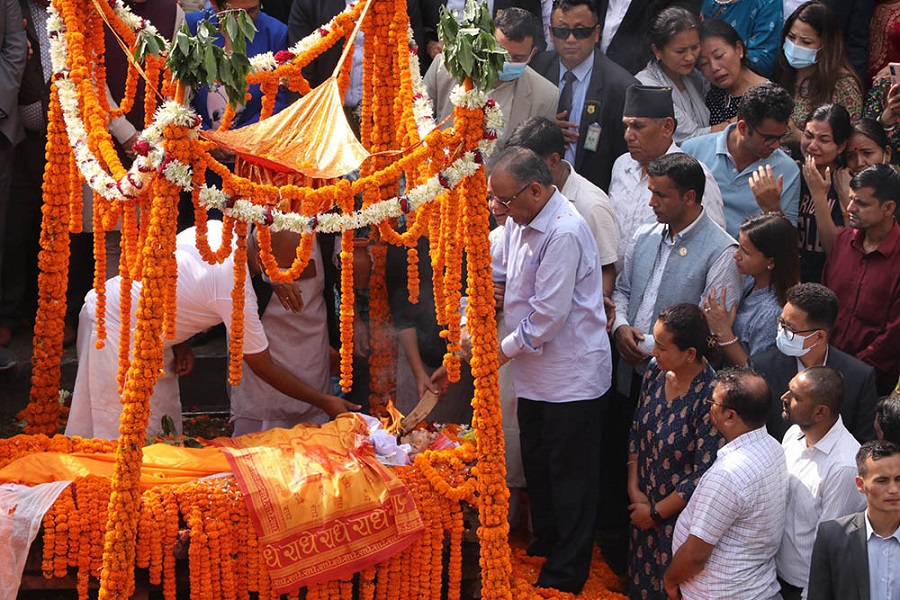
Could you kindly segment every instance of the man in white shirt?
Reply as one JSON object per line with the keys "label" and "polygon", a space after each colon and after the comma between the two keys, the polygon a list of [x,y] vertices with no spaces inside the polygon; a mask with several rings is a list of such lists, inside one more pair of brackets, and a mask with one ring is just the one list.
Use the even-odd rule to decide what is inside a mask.
{"label": "man in white shirt", "polygon": [[[273,358],[295,373],[302,374],[303,380],[318,392],[329,395],[333,389],[331,377],[327,311],[325,296],[325,270],[319,244],[314,242],[309,262],[296,280],[286,283],[273,283],[264,270],[259,257],[259,248],[256,236],[248,238],[248,258],[259,272],[253,279],[261,321],[269,343],[269,350]],[[320,408],[305,402],[297,402],[295,398],[276,389],[244,362],[240,385],[231,388],[230,401],[234,436],[276,428],[290,428],[300,423],[322,424],[329,420],[329,415]],[[281,269],[289,269],[295,259],[297,247],[301,241],[300,235],[290,231],[281,231],[272,235],[272,254]]]}
{"label": "man in white shirt", "polygon": [[[673,139],[677,124],[674,118],[674,107],[670,88],[635,85],[627,89],[622,120],[625,128],[625,140],[629,151],[617,159],[613,167],[609,189],[609,196],[615,209],[619,232],[618,259],[617,267],[621,272],[625,253],[639,226],[657,221],[649,203],[651,193],[648,187],[649,178],[647,166],[664,155],[682,152]],[[707,167],[701,163],[706,180],[702,203],[709,217],[721,227],[725,227],[722,196],[717,182]]]}
{"label": "man in white shirt", "polygon": [[488,180],[490,206],[495,215],[509,215],[493,253],[492,269],[496,293],[503,297],[503,317],[508,334],[500,341],[499,366],[509,362],[518,399],[518,416],[523,464],[527,483],[535,541],[528,547],[529,554],[547,556],[536,585],[579,594],[589,574],[599,493],[600,454],[599,435],[603,406],[611,379],[611,355],[602,305],[602,277],[596,244],[584,219],[552,184],[552,176],[545,162],[528,148],[514,147],[502,151]]}
{"label": "man in white shirt", "polygon": [[809,597],[818,600],[897,600],[900,596],[900,445],[884,440],[864,443],[855,457],[859,471],[855,481],[859,492],[865,495],[867,506],[865,511],[820,524],[816,538],[809,577]]}
{"label": "man in white shirt", "polygon": [[[178,269],[177,277],[175,339],[165,341],[164,372],[157,381],[150,402],[150,415],[147,436],[157,435],[161,430],[161,418],[168,414],[175,422],[177,433],[181,433],[181,407],[177,376],[191,371],[193,357],[187,344],[190,337],[222,322],[230,329],[231,323],[234,258],[233,253],[221,263],[211,265],[203,259],[196,247],[196,228],[190,228],[177,235],[175,255]],[[120,328],[124,320],[119,313],[121,280],[117,277],[106,282],[106,342],[102,348],[97,348],[95,317],[97,300],[95,291],[88,292],[80,314],[77,351],[78,365],[66,435],[111,439],[119,438],[119,420],[122,408],[117,380]],[[257,300],[248,276],[245,281],[244,330],[243,350],[245,363],[261,378],[274,388],[295,399],[320,408],[332,417],[343,412],[359,410],[359,406],[316,390],[273,358],[257,312]],[[222,238],[222,226],[220,221],[209,221],[207,238],[211,248],[219,248]],[[131,285],[132,311],[127,327],[134,323],[141,287],[140,281]],[[248,266],[252,275],[259,271],[258,262],[248,254]]]}
{"label": "man in white shirt", "polygon": [[775,557],[780,541],[785,518],[788,480],[782,447],[765,430],[769,393],[767,385],[761,377],[746,369],[727,369],[721,373],[709,403],[711,421],[728,442],[718,452],[716,461],[702,477],[686,507],[679,517],[673,535],[673,558],[663,580],[669,598],[683,598],[687,600],[770,600],[779,597],[779,585],[776,578]]}
{"label": "man in white shirt", "polygon": [[783,395],[784,415],[793,424],[782,441],[789,477],[788,506],[781,546],[775,559],[783,600],[806,599],[810,562],[817,528],[820,522],[851,514],[865,508],[864,498],[857,493],[855,479],[857,471],[855,457],[860,445],[844,425],[839,413],[844,392],[843,379],[839,371],[828,366],[814,366],[802,371],[791,380],[788,391]]}
{"label": "man in white shirt", "polygon": [[553,177],[553,183],[563,196],[571,202],[586,221],[597,243],[600,262],[602,266],[604,295],[610,297],[615,284],[616,272],[615,268],[618,234],[614,210],[606,193],[574,170],[570,163],[563,159],[565,148],[564,138],[561,131],[552,120],[542,117],[531,117],[514,130],[507,141],[507,146],[521,146],[536,152],[547,164]]}

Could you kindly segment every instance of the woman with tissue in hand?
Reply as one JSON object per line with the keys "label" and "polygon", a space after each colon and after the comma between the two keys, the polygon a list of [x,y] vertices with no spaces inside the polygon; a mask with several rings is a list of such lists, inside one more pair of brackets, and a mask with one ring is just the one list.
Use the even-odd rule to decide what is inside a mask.
{"label": "woman with tissue in hand", "polygon": [[629,438],[627,491],[630,499],[631,539],[629,554],[629,596],[634,599],[666,599],[662,583],[664,573],[671,561],[672,534],[677,517],[685,506],[701,476],[715,460],[718,449],[723,440],[710,421],[708,403],[716,383],[716,375],[708,360],[717,348],[703,314],[697,305],[685,303],[663,308],[653,328],[654,340],[653,356],[643,378],[638,406],[635,412]]}
{"label": "woman with tissue in hand", "polygon": [[810,1],[798,7],[785,22],[782,34],[782,46],[775,81],[792,95],[795,102],[789,142],[798,144],[810,113],[815,107],[830,103],[840,104],[847,109],[854,122],[861,117],[863,105],[862,86],[845,52],[840,25],[834,13],[828,6],[817,1]]}

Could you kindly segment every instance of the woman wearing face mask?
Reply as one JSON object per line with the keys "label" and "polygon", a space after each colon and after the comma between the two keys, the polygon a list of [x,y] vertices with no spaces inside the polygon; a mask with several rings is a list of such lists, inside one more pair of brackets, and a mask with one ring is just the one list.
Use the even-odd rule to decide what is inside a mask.
{"label": "woman wearing face mask", "polygon": [[801,186],[798,224],[802,282],[820,282],[827,253],[836,235],[844,225],[843,213],[846,208],[841,205],[839,193],[831,176],[841,167],[838,161],[846,146],[852,132],[851,116],[843,106],[829,103],[814,110],[806,123],[800,145],[803,158],[801,165]]}
{"label": "woman wearing face mask", "polygon": [[695,304],[679,304],[663,309],[654,327],[654,346],[651,360],[643,379],[639,403],[634,415],[629,439],[628,476],[627,488],[631,504],[631,541],[629,553],[629,596],[633,599],[667,599],[662,584],[663,575],[672,558],[672,535],[677,517],[686,505],[699,479],[715,460],[718,448],[724,441],[710,422],[708,401],[715,386],[715,372],[708,361],[715,349],[703,314]]}
{"label": "woman wearing face mask", "polygon": [[739,35],[732,26],[718,19],[703,22],[700,29],[701,50],[698,66],[703,76],[712,84],[704,100],[710,112],[710,123],[714,128],[721,123],[723,127],[735,120],[742,96],[749,88],[769,81],[751,69],[744,44]]}
{"label": "woman wearing face mask", "polygon": [[732,365],[742,367],[746,365],[748,358],[774,346],[776,318],[780,315],[786,300],[787,290],[799,282],[800,268],[797,246],[797,229],[783,214],[769,213],[749,217],[740,227],[738,248],[733,255],[738,271],[747,278],[741,299],[730,311],[725,309],[726,297],[717,298],[719,293],[714,289],[705,302],[704,309],[708,324],[720,347],[725,360]]}
{"label": "woman wearing face mask", "polygon": [[845,53],[840,25],[833,12],[827,5],[815,1],[805,3],[795,10],[786,21],[782,33],[782,51],[780,55],[776,81],[791,94],[795,102],[791,132],[791,142],[799,142],[809,113],[817,106],[828,103],[840,104],[846,108],[853,120],[860,118],[862,109],[862,91],[860,82]]}
{"label": "woman wearing face mask", "polygon": [[[704,102],[705,81],[695,68],[700,51],[699,21],[693,14],[681,7],[670,7],[660,12],[651,23],[649,35],[654,56],[636,78],[645,85],[671,88],[677,126],[674,135],[675,142],[680,143],[686,139],[711,132],[709,111]],[[719,131],[724,125],[712,130]]]}

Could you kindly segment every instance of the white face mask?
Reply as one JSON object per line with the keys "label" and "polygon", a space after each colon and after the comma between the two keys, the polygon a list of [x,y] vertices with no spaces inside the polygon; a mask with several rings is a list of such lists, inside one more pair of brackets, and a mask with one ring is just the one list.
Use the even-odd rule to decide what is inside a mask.
{"label": "white face mask", "polygon": [[809,352],[815,345],[805,348],[803,347],[805,342],[810,336],[815,335],[816,331],[805,336],[798,334],[793,334],[793,338],[789,338],[788,331],[779,323],[777,327],[776,345],[780,352],[788,356],[799,357],[803,356]]}

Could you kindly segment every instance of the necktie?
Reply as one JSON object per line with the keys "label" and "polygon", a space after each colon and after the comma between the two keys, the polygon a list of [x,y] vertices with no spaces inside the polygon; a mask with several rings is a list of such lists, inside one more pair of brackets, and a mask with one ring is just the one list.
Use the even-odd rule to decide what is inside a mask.
{"label": "necktie", "polygon": [[563,77],[564,81],[564,85],[559,98],[557,114],[567,111],[566,119],[571,120],[571,114],[573,98],[574,81],[576,78],[574,73],[569,70],[564,73]]}

